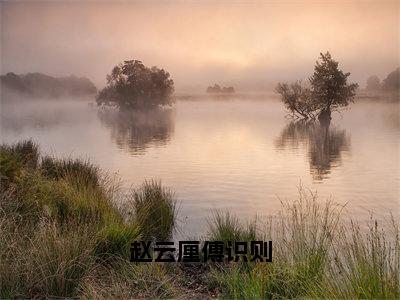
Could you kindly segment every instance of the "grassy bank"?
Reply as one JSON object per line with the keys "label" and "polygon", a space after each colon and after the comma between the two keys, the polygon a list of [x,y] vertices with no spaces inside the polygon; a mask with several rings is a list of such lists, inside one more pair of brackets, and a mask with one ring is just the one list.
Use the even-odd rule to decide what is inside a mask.
{"label": "grassy bank", "polygon": [[[130,251],[130,243],[135,240],[157,236],[161,231],[165,239],[172,234],[175,216],[175,201],[171,192],[165,189],[157,182],[146,182],[127,196],[132,200],[124,202],[133,208],[117,206],[118,185],[89,162],[69,159],[60,160],[49,157],[40,157],[38,147],[31,141],[25,141],[11,146],[3,145],[0,150],[1,184],[0,230],[1,255],[0,278],[0,298],[45,296],[50,297],[100,296],[135,297],[173,296],[173,292],[164,267],[155,265],[136,265],[129,263]],[[151,216],[152,223],[145,216]],[[160,222],[165,218],[169,222]]]}
{"label": "grassy bank", "polygon": [[400,269],[399,225],[391,216],[383,229],[376,220],[371,219],[366,230],[361,230],[357,224],[350,220],[341,220],[342,207],[330,202],[320,203],[313,193],[300,189],[298,199],[293,202],[284,204],[280,214],[267,222],[263,228],[258,229],[252,225],[246,227],[241,225],[228,214],[215,216],[211,222],[211,235],[221,240],[230,239],[235,236],[252,237],[263,240],[271,239],[274,243],[273,263],[234,264],[230,266],[211,270],[209,280],[219,287],[223,296],[230,298],[293,298],[304,297],[308,298],[379,299],[398,299],[400,295],[399,275]]}
{"label": "grassy bank", "polygon": [[173,193],[155,181],[147,181],[122,197],[115,181],[89,162],[79,160],[42,157],[37,146],[31,141],[24,141],[13,145],[3,145],[0,149],[1,192],[0,199],[0,298],[29,297],[138,298],[222,297],[227,298],[293,298],[297,297],[354,298],[399,298],[400,249],[398,223],[394,220],[383,229],[372,218],[369,230],[360,230],[357,224],[341,219],[342,208],[330,202],[322,203],[311,193],[300,190],[298,200],[283,205],[281,214],[262,225],[256,220],[244,225],[232,214],[217,212],[210,218],[208,240],[232,241],[273,240],[273,263],[211,263],[199,266],[192,265],[149,263],[137,264],[129,262],[129,244],[135,240],[170,240],[176,225],[176,202]]}

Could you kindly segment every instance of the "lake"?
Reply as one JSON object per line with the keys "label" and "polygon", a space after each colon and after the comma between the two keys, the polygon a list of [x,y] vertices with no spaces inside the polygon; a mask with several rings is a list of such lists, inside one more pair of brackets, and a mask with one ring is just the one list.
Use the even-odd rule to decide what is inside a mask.
{"label": "lake", "polygon": [[375,100],[360,100],[341,113],[334,113],[330,128],[322,128],[316,124],[295,123],[287,117],[283,105],[273,95],[252,99],[243,96],[239,99],[199,99],[195,101],[177,101],[173,108],[150,112],[122,113],[111,110],[99,109],[85,101],[27,101],[23,103],[1,104],[1,141],[9,143],[30,137],[39,144],[43,152],[57,156],[87,158],[109,172],[118,174],[124,186],[137,185],[147,179],[160,179],[163,184],[174,191],[179,202],[180,235],[192,237],[206,233],[207,219],[214,209],[229,210],[243,219],[273,215],[281,206],[281,201],[297,199],[299,185],[318,193],[320,200],[331,198],[341,204],[347,203],[346,214],[360,221],[368,220],[372,211],[379,218],[386,218],[390,213],[399,218],[400,178],[400,160],[399,141],[400,135],[399,104]]}

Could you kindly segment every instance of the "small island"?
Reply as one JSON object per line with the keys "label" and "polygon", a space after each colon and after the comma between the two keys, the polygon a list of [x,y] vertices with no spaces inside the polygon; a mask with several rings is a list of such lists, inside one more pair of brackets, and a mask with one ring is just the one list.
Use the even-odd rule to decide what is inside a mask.
{"label": "small island", "polygon": [[114,67],[109,75],[107,75],[107,86],[102,89],[97,95],[96,100],[98,106],[110,106],[119,108],[120,110],[133,109],[146,109],[155,108],[172,104],[172,96],[174,89],[174,82],[169,73],[164,70],[154,66],[150,68],[145,66],[140,60],[127,60]]}
{"label": "small island", "polygon": [[235,92],[234,88],[232,86],[228,87],[222,87],[221,89],[221,86],[217,84],[214,84],[214,86],[208,86],[206,92],[209,94],[234,94]]}

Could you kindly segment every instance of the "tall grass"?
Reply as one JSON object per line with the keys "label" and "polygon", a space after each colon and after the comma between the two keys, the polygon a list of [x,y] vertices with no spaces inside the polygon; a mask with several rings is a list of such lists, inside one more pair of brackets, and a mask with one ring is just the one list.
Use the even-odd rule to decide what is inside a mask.
{"label": "tall grass", "polygon": [[20,171],[22,167],[27,168],[36,168],[39,160],[39,149],[37,145],[31,140],[25,140],[12,145],[1,144],[0,149],[0,184],[6,186],[13,180],[20,175]]}
{"label": "tall grass", "polygon": [[172,192],[167,189],[162,187],[160,182],[152,180],[150,181],[146,181],[137,189],[132,192],[131,199],[131,203],[133,203],[135,214],[135,218],[142,230],[144,240],[149,240],[153,239],[162,241],[166,241],[170,239],[175,228],[177,211],[176,201]]}
{"label": "tall grass", "polygon": [[95,299],[167,299],[176,298],[178,291],[174,284],[175,278],[169,274],[167,269],[164,265],[152,263],[140,264],[128,264],[122,260],[117,265],[112,268],[99,268],[90,274],[86,279],[85,284],[81,291],[82,298]]}
{"label": "tall grass", "polygon": [[391,299],[400,298],[400,260],[399,225],[392,216],[388,223],[384,227],[379,225],[378,221],[371,218],[367,230],[361,230],[359,225],[353,222],[341,228],[337,236],[335,252],[332,259],[333,263],[330,269],[329,278],[336,279],[329,281],[324,288],[325,292],[330,294],[335,297],[348,298],[367,298]]}
{"label": "tall grass", "polygon": [[[325,298],[382,298],[393,299],[399,297],[399,271],[400,253],[398,224],[392,219],[391,227],[384,229],[378,225],[377,221],[373,221],[368,232],[363,231],[353,223],[349,226],[340,217],[343,206],[339,206],[329,201],[321,204],[314,193],[300,189],[298,199],[290,203],[283,203],[282,210],[276,219],[271,219],[265,226],[265,230],[256,232],[257,239],[273,240],[273,263],[264,263],[229,264],[212,268],[209,277],[211,284],[218,287],[225,297],[238,299],[257,298],[296,298],[300,297]],[[224,217],[219,215],[210,225],[210,238],[228,237],[232,239],[240,227],[235,218],[228,214]]]}
{"label": "tall grass", "polygon": [[[30,141],[0,147],[1,184],[0,189],[0,256],[0,298],[29,297],[72,297],[102,295],[130,296],[145,295],[149,296],[172,295],[172,289],[163,266],[149,265],[147,269],[135,267],[129,260],[131,242],[149,234],[145,226],[149,224],[163,234],[171,233],[175,220],[175,208],[172,195],[158,183],[145,183],[142,189],[133,192],[137,199],[150,200],[153,208],[161,208],[155,212],[138,207],[138,220],[125,218],[125,214],[117,204],[118,185],[89,162],[73,159],[57,159],[47,156],[41,159],[36,145]],[[153,275],[152,281],[135,286],[123,282],[142,282],[143,278],[140,270],[148,272],[148,279]],[[152,290],[150,294],[141,289]],[[148,203],[143,203],[143,207],[148,207]],[[157,216],[161,218],[148,220]]]}
{"label": "tall grass", "polygon": [[42,160],[41,167],[43,175],[51,179],[60,179],[64,178],[69,177],[70,180],[78,179],[77,185],[81,185],[98,187],[100,183],[101,173],[98,167],[93,165],[88,160],[84,161],[77,159],[55,159],[46,155]]}
{"label": "tall grass", "polygon": [[225,242],[232,241],[250,241],[256,239],[257,231],[257,221],[256,219],[244,225],[240,222],[237,216],[233,215],[228,211],[224,212],[219,210],[216,210],[208,221],[209,229],[209,240],[214,241],[221,241]]}

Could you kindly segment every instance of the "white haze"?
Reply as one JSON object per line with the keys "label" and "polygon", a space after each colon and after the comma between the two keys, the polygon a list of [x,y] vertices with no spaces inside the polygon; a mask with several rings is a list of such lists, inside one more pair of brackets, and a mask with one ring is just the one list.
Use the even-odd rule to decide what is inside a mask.
{"label": "white haze", "polygon": [[140,59],[147,65],[157,65],[169,71],[174,79],[177,90],[202,90],[211,83],[233,84],[241,90],[269,89],[279,80],[291,80],[308,77],[320,52],[329,50],[340,63],[343,69],[352,73],[351,79],[363,85],[367,77],[376,74],[382,79],[399,65],[399,2],[371,1],[293,1],[289,3],[252,1],[247,3],[222,1],[174,2],[159,1],[139,2],[74,2],[61,1],[56,3],[44,2],[1,2],[1,73],[12,72],[18,73],[41,72],[56,76],[74,74],[88,77],[99,87],[106,85],[105,76],[115,64],[127,59]]}

